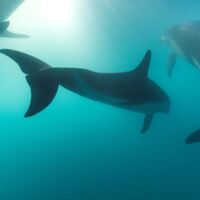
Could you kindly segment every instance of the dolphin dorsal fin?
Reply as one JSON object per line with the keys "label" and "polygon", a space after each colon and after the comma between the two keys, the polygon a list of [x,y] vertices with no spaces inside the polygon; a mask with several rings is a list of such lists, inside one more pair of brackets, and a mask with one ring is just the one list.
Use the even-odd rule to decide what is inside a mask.
{"label": "dolphin dorsal fin", "polygon": [[142,76],[146,77],[148,76],[148,72],[150,64],[151,58],[151,50],[147,50],[145,55],[140,63],[136,68],[136,69],[133,70],[133,72],[141,75]]}

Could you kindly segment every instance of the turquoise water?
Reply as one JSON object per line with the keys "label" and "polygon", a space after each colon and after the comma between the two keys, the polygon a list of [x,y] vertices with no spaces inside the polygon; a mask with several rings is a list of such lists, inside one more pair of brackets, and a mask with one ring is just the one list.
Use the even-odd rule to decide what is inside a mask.
{"label": "turquoise water", "polygon": [[184,60],[178,59],[172,78],[167,77],[165,67],[168,55],[168,48],[159,43],[160,35],[168,28],[180,22],[199,18],[200,5],[194,0],[189,2],[164,0],[76,0],[54,1],[26,0],[10,18],[11,24],[9,30],[30,35],[30,39],[12,39],[0,38],[1,48],[9,48],[19,50],[35,56],[56,67],[79,67],[102,72],[118,72],[130,70],[137,66],[147,49],[152,49],[152,59],[149,77],[158,83],[170,96],[172,103],[170,114],[157,114],[154,119],[149,131],[143,135],[139,134],[143,121],[144,115],[119,109],[83,98],[65,89],[60,88],[52,104],[42,112],[31,118],[23,118],[30,102],[30,91],[23,74],[15,63],[4,55],[0,55],[0,88],[1,94],[0,103],[1,107],[0,162],[0,200],[129,200],[144,200],[148,199],[159,200],[173,200],[177,199],[188,200],[198,200],[200,196],[199,192],[200,178],[199,167],[200,169],[199,144],[187,146],[184,139],[192,132],[200,127],[200,92],[200,72]]}

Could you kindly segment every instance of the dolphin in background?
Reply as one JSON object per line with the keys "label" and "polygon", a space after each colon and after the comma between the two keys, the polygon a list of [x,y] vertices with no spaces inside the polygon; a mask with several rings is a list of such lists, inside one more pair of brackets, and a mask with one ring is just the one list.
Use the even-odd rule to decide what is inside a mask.
{"label": "dolphin in background", "polygon": [[147,131],[151,124],[154,114],[159,112],[168,113],[170,106],[170,100],[166,93],[153,81],[148,78],[148,73],[151,57],[151,51],[148,50],[140,64],[136,67],[137,68],[127,72],[115,73],[101,73],[79,68],[54,68],[42,61],[32,56],[15,50],[3,49],[0,52],[6,55],[15,61],[19,66],[22,72],[26,74],[26,79],[31,89],[31,100],[29,108],[24,117],[29,117],[34,115],[46,108],[54,98],[57,92],[59,85],[80,95],[90,99],[114,106],[120,108],[145,114],[144,123],[140,133],[143,133]]}
{"label": "dolphin in background", "polygon": [[169,29],[162,35],[160,39],[161,43],[164,43],[168,45],[170,49],[168,62],[167,65],[167,70],[168,76],[171,76],[174,66],[175,65],[177,56],[184,58],[186,60],[194,66],[199,69],[200,69],[200,20],[198,21],[190,21],[180,24],[178,24]]}
{"label": "dolphin in background", "polygon": [[13,14],[13,13],[17,8],[18,6],[24,2],[24,0],[0,0],[0,37],[17,38],[25,38],[30,37],[24,34],[14,33],[7,30],[10,24],[10,22],[6,20]]}
{"label": "dolphin in background", "polygon": [[191,144],[195,143],[200,142],[200,129],[197,130],[188,136],[185,141],[186,144]]}

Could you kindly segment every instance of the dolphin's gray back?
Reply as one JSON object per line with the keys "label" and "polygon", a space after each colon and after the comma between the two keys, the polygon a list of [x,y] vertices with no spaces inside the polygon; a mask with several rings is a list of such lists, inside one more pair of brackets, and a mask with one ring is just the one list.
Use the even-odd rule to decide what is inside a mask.
{"label": "dolphin's gray back", "polygon": [[[114,105],[119,107],[131,104],[137,104],[142,103],[146,100],[145,95],[146,95],[144,91],[145,87],[147,87],[147,82],[145,79],[141,85],[139,77],[134,74],[130,72],[124,73],[99,73],[88,70],[82,69],[66,68],[68,69],[59,68],[51,69],[50,73],[54,73],[58,79],[59,84],[67,89],[69,89],[83,96],[106,103]],[[144,93],[144,95],[141,94]]]}
{"label": "dolphin's gray back", "polygon": [[17,8],[23,1],[24,3],[24,0],[0,0],[0,22],[5,21],[7,18],[11,16],[11,15]]}
{"label": "dolphin's gray back", "polygon": [[[167,98],[167,96],[163,90],[156,84],[151,80],[139,73],[135,70],[130,72],[120,73],[98,73],[87,70],[81,69],[72,69],[72,73],[71,73],[70,77],[74,77],[75,81],[73,81],[80,84],[74,84],[72,90],[77,92],[84,96],[85,91],[87,98],[90,90],[97,93],[95,94],[102,96],[102,94],[112,97],[114,99],[119,99],[122,104],[121,106],[139,104],[144,104],[148,102],[158,102],[162,100],[165,101]],[[64,70],[66,69],[61,69],[60,76],[65,75]],[[62,80],[66,80],[66,88],[68,88],[68,80],[64,79]],[[57,67],[51,70],[59,70]],[[66,73],[70,73],[68,68]],[[94,93],[90,95],[94,97]],[[60,84],[65,86],[65,83]]]}
{"label": "dolphin's gray back", "polygon": [[55,77],[57,78],[56,82],[60,85],[70,90],[88,98],[108,104],[125,109],[134,111],[143,112],[153,110],[152,105],[159,104],[162,102],[170,102],[169,98],[163,90],[153,81],[148,78],[148,72],[150,60],[150,51],[147,52],[145,56],[137,67],[131,71],[119,73],[100,73],[89,70],[77,68],[51,68],[47,69],[50,77]]}
{"label": "dolphin's gray back", "polygon": [[[150,61],[150,51],[148,51],[145,56],[137,67],[131,71],[119,73],[100,73],[84,69],[66,68],[56,68],[50,69],[50,73],[57,74],[58,80],[59,84],[68,89],[70,89],[83,96],[100,101],[111,104],[116,106],[121,107],[128,105],[130,110],[130,105],[139,104],[144,104],[148,102],[158,102],[167,98],[164,91],[156,84],[152,81],[148,79],[148,72]],[[104,98],[105,95],[108,98]]]}

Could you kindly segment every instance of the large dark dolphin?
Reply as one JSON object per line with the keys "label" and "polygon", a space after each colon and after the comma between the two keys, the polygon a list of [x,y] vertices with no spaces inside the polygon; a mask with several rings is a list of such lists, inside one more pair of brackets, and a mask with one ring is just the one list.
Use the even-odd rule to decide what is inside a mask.
{"label": "large dark dolphin", "polygon": [[10,17],[20,4],[24,2],[24,0],[0,0],[0,37],[18,38],[27,38],[28,36],[23,34],[15,33],[8,31],[7,28],[9,27],[10,23],[10,22],[6,20]]}
{"label": "large dark dolphin", "polygon": [[160,40],[162,43],[166,43],[169,47],[170,48],[168,64],[167,65],[168,75],[170,76],[172,73],[173,68],[175,64],[177,56],[181,57],[185,59],[194,66],[200,69],[200,21],[196,20],[198,21],[189,21],[184,23],[178,24],[169,29],[162,35]]}
{"label": "large dark dolphin", "polygon": [[137,68],[131,71],[120,73],[98,73],[86,69],[74,68],[53,68],[42,61],[34,57],[18,51],[6,49],[0,50],[0,52],[8,56],[16,62],[24,73],[27,74],[26,79],[31,89],[31,100],[29,108],[25,116],[26,117],[32,116],[46,108],[51,102],[56,94],[59,85],[76,93],[87,98],[108,104],[113,106],[132,111],[140,112],[145,114],[144,124],[141,133],[144,133],[150,126],[154,114],[159,112],[168,113],[170,106],[170,100],[166,93],[155,83],[152,80],[148,79],[148,72],[151,56],[151,50],[147,51],[143,59]]}
{"label": "large dark dolphin", "polygon": [[197,130],[188,136],[185,141],[186,144],[191,144],[195,143],[200,142],[200,129]]}

